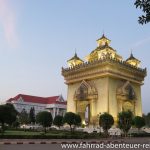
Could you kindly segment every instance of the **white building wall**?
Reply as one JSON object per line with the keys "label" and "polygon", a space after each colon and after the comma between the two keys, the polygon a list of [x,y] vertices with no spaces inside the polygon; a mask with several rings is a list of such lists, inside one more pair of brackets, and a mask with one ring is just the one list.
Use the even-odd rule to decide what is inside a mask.
{"label": "white building wall", "polygon": [[35,111],[35,115],[40,112],[43,111],[47,111],[51,112],[51,113],[54,119],[56,115],[64,115],[66,111],[66,108],[67,106],[63,104],[46,104],[34,103],[24,102],[23,100],[21,101],[14,101],[10,102],[14,105],[15,108],[19,113],[22,112],[23,109],[25,109],[27,113],[29,113],[31,108],[34,107]]}

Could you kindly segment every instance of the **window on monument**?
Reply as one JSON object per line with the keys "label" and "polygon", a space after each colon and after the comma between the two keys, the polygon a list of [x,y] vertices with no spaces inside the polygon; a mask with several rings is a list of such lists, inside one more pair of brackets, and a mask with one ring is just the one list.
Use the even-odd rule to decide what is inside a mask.
{"label": "window on monument", "polygon": [[130,85],[128,88],[128,98],[131,100],[135,99],[135,93],[132,87]]}
{"label": "window on monument", "polygon": [[88,90],[87,92],[87,87],[86,87],[83,85],[81,85],[79,91],[79,99],[86,99],[87,98]]}

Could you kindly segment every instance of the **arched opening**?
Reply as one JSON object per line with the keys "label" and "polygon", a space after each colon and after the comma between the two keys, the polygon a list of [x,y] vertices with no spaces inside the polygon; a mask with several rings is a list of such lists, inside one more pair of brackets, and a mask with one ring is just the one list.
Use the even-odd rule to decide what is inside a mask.
{"label": "arched opening", "polygon": [[77,113],[81,116],[82,120],[82,124],[83,123],[87,125],[89,125],[93,114],[92,115],[91,109],[94,104],[93,101],[97,100],[98,96],[97,91],[93,83],[88,81],[89,82],[87,82],[83,80],[80,85],[75,92],[74,97],[75,102],[76,100],[76,113]]}
{"label": "arched opening", "polygon": [[89,125],[90,121],[90,104],[88,104],[85,109],[85,124],[88,125]]}
{"label": "arched opening", "polygon": [[117,89],[117,96],[118,108],[118,112],[124,111],[128,111],[129,109],[134,115],[135,113],[135,107],[136,101],[137,97],[136,99],[136,94],[132,85],[129,81],[124,82],[126,81],[122,82],[118,88]]}

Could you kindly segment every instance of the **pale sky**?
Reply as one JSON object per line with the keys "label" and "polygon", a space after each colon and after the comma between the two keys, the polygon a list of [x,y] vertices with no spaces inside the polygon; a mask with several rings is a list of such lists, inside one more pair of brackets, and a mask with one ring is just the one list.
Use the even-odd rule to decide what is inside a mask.
{"label": "pale sky", "polygon": [[150,97],[149,93],[150,85],[150,79],[149,75],[150,65],[150,57],[149,53],[150,47],[150,23],[142,26],[138,24],[138,16],[141,15],[141,11],[134,6],[134,1],[130,0],[126,0],[122,1],[118,0],[0,0],[0,68],[1,72],[0,85],[0,103],[18,94],[26,94],[40,96],[50,96],[62,94],[66,100],[67,91],[67,87],[64,83],[64,79],[61,75],[61,67],[67,67],[66,61],[73,56],[76,48],[77,53],[82,59],[89,54],[92,50],[96,48],[96,41],[105,31],[105,35],[111,40],[111,46],[125,59],[129,56],[132,48],[134,56],[142,61],[141,66],[143,68],[147,67],[148,75],[145,79],[144,84],[142,87],[142,92],[143,110],[145,113],[150,112]]}

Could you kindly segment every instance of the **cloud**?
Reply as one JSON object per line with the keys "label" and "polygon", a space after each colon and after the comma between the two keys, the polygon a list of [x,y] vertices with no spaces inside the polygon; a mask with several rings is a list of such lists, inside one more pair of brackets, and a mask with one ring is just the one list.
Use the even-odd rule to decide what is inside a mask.
{"label": "cloud", "polygon": [[2,25],[4,32],[5,38],[10,47],[14,48],[18,47],[18,38],[16,30],[16,19],[15,14],[13,10],[10,5],[9,6],[8,0],[0,0],[0,24]]}
{"label": "cloud", "polygon": [[150,42],[150,37],[148,37],[146,38],[141,40],[133,44],[132,47],[132,48],[136,49],[134,48],[138,48],[147,43]]}

